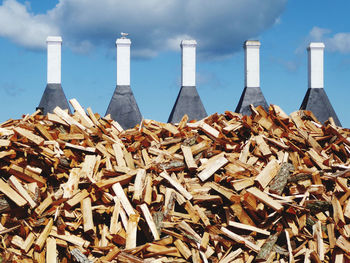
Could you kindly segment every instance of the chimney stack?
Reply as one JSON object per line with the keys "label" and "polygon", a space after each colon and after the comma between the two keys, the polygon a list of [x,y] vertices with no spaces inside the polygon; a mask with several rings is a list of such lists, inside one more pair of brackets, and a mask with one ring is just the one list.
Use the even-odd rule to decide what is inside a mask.
{"label": "chimney stack", "polygon": [[120,86],[130,86],[130,47],[131,43],[130,39],[124,38],[120,38],[116,40],[117,56],[117,85]]}
{"label": "chimney stack", "polygon": [[311,42],[307,49],[308,51],[308,87],[311,88],[324,88],[324,49],[325,47],[324,43],[316,42]]}
{"label": "chimney stack", "polygon": [[248,40],[250,41],[246,41],[244,46],[245,52],[245,87],[260,87],[260,51],[260,45],[261,47],[260,41]]}
{"label": "chimney stack", "polygon": [[301,110],[308,110],[312,111],[316,118],[322,123],[323,123],[331,117],[332,117],[336,125],[341,126],[341,124],[334,110],[324,89],[324,50],[325,46],[324,43],[318,42],[311,42],[307,48],[308,54],[308,89],[302,103],[300,107]]}
{"label": "chimney stack", "polygon": [[194,40],[183,40],[180,45],[181,46],[182,54],[182,59],[181,63],[182,69],[182,83],[181,81],[182,86],[196,86],[196,48],[197,42]]}
{"label": "chimney stack", "polygon": [[268,110],[268,105],[262,92],[260,88],[260,45],[261,47],[260,41],[252,40],[248,40],[244,43],[245,57],[245,87],[243,91],[238,104],[235,111],[244,115],[251,115],[250,104],[256,107],[260,105],[266,110]]}
{"label": "chimney stack", "polygon": [[40,102],[38,108],[42,110],[43,114],[52,113],[54,109],[57,105],[58,106],[63,109],[67,109],[70,113],[70,109],[65,95],[61,85],[61,54],[62,38],[59,36],[49,36],[46,41],[47,45],[47,85]]}
{"label": "chimney stack", "polygon": [[182,118],[186,113],[190,120],[199,120],[205,118],[207,114],[197,91],[196,86],[196,48],[197,42],[194,40],[183,40],[180,45],[182,51],[181,60],[181,88],[172,110],[168,119],[168,122],[173,123],[178,123]]}
{"label": "chimney stack", "polygon": [[142,116],[139,109],[132,91],[130,87],[130,49],[131,43],[130,39],[126,38],[127,33],[121,33],[122,37],[116,40],[117,56],[117,85],[106,112],[106,115],[110,114],[112,119],[116,121],[125,129],[132,128],[141,122]]}
{"label": "chimney stack", "polygon": [[46,41],[47,43],[47,83],[50,84],[61,84],[61,52],[62,38],[59,36],[49,36]]}

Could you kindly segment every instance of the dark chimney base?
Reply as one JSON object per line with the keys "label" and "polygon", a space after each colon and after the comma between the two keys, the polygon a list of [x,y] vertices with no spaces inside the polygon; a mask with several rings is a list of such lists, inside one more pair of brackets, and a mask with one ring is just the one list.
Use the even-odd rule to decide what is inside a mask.
{"label": "dark chimney base", "polygon": [[180,122],[183,116],[187,114],[190,120],[200,120],[208,116],[197,91],[196,86],[182,86],[176,100],[169,117],[168,120],[169,123],[176,123]]}
{"label": "dark chimney base", "polygon": [[132,91],[129,85],[117,85],[110,102],[106,112],[106,115],[110,114],[112,119],[116,121],[125,129],[133,128],[142,121],[142,116],[139,109]]}
{"label": "dark chimney base", "polygon": [[240,113],[244,115],[251,115],[251,111],[249,105],[251,104],[255,107],[259,106],[260,104],[267,112],[268,108],[268,105],[264,96],[260,88],[261,87],[245,87],[243,91],[238,104],[235,111],[236,113]]}
{"label": "dark chimney base", "polygon": [[341,126],[341,124],[334,110],[324,89],[325,88],[308,88],[308,89],[302,103],[300,107],[301,110],[308,110],[312,111],[316,118],[322,123],[324,123],[329,117],[333,118],[335,123],[337,126]]}
{"label": "dark chimney base", "polygon": [[45,115],[48,113],[52,113],[55,107],[58,106],[62,109],[68,109],[69,113],[71,113],[66,97],[62,88],[61,84],[53,84],[49,84],[48,83],[44,92],[38,107],[39,108],[41,109],[43,114]]}

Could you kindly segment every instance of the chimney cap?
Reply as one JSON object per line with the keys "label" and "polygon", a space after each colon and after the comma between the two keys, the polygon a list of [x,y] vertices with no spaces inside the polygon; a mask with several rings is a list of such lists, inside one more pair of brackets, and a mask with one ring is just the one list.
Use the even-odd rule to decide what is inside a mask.
{"label": "chimney cap", "polygon": [[316,49],[314,48],[319,49],[323,49],[325,48],[325,44],[322,42],[311,42],[308,47],[308,49]]}
{"label": "chimney cap", "polygon": [[180,45],[181,47],[186,46],[196,46],[197,44],[196,40],[182,40]]}
{"label": "chimney cap", "polygon": [[252,46],[256,46],[257,47],[261,46],[261,44],[259,40],[246,40],[244,43],[244,47]]}
{"label": "chimney cap", "polygon": [[62,42],[62,37],[60,36],[48,36],[46,40],[46,42]]}
{"label": "chimney cap", "polygon": [[118,38],[116,41],[116,45],[131,45],[131,40],[127,38],[123,37],[124,38]]}

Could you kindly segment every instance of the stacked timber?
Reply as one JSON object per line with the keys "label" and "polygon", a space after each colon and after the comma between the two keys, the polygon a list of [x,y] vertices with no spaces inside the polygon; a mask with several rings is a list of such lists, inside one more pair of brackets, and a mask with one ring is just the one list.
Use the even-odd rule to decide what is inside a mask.
{"label": "stacked timber", "polygon": [[310,111],[298,111],[288,116],[277,106],[271,105],[267,113],[262,107],[251,107],[252,116],[244,116],[228,111],[223,114],[215,114],[196,122],[189,122],[186,115],[178,124],[162,123],[152,120],[144,120],[133,129],[123,130],[117,122],[84,109],[73,99],[71,103],[76,112],[71,115],[57,107],[52,114],[44,116],[38,111],[19,120],[8,120],[0,125],[0,253],[4,262],[196,262],[348,262],[350,258],[350,130],[337,127],[331,118],[322,126]]}

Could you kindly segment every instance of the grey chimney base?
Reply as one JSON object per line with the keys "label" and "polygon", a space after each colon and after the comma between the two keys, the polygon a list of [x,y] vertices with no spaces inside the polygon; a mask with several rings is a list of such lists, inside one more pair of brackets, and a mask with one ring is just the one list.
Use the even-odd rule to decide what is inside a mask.
{"label": "grey chimney base", "polygon": [[253,104],[254,108],[260,105],[266,110],[268,110],[268,105],[264,96],[260,88],[261,87],[245,87],[243,91],[235,111],[236,113],[240,113],[244,115],[251,115],[250,104]]}
{"label": "grey chimney base", "polygon": [[301,110],[308,110],[312,111],[316,118],[322,123],[324,123],[329,117],[333,118],[335,123],[337,126],[341,126],[341,124],[334,110],[324,89],[325,88],[308,88],[302,103],[300,107]]}
{"label": "grey chimney base", "polygon": [[110,102],[106,112],[106,115],[110,114],[112,119],[116,121],[125,129],[133,128],[142,121],[142,116],[139,109],[132,91],[129,85],[117,85]]}
{"label": "grey chimney base", "polygon": [[176,123],[180,122],[183,116],[187,114],[190,120],[200,120],[208,116],[197,91],[196,86],[182,86],[176,100],[168,119],[168,123]]}
{"label": "grey chimney base", "polygon": [[68,109],[69,113],[71,113],[69,105],[63,90],[61,84],[55,84],[49,83],[46,87],[38,107],[42,109],[42,113],[45,115],[48,113],[52,113],[55,107],[58,106],[62,109]]}

